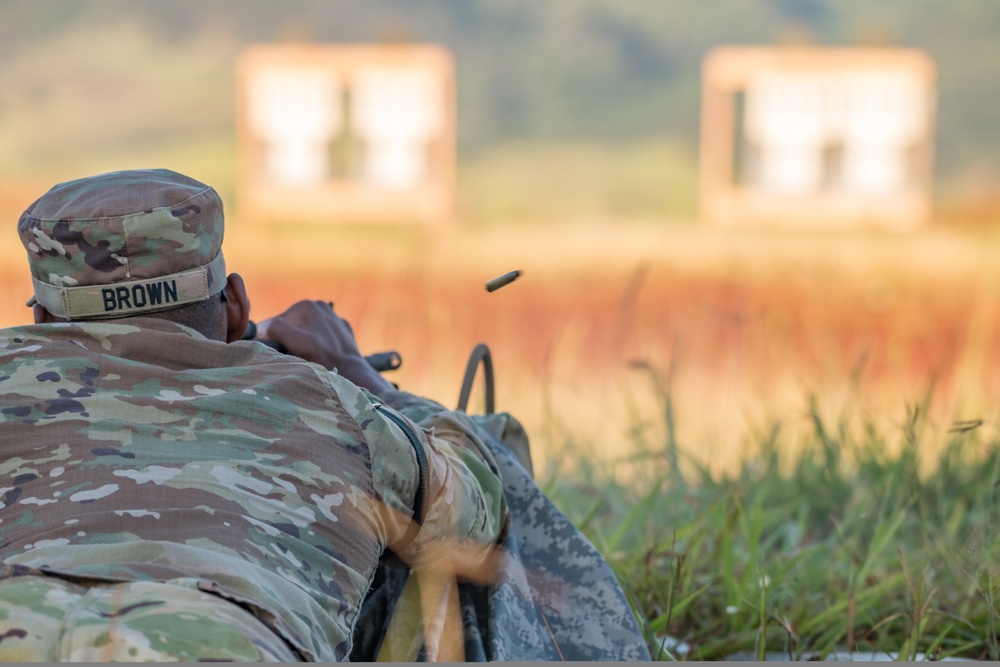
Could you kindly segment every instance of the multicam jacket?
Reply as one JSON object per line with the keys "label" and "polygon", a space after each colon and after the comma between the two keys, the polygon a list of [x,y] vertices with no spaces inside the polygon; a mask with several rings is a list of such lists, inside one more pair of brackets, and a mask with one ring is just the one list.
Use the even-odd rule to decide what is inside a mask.
{"label": "multicam jacket", "polygon": [[[0,556],[5,561],[83,579],[185,581],[245,605],[308,659],[327,661],[346,658],[357,613],[384,550],[391,549],[411,564],[431,552],[430,545],[445,538],[460,546],[463,560],[485,558],[506,529],[507,511],[494,461],[469,418],[401,392],[380,399],[321,367],[251,342],[227,344],[206,339],[188,328],[157,318],[137,318],[113,323],[63,323],[0,329]],[[423,527],[417,532],[411,518],[423,511]]]}

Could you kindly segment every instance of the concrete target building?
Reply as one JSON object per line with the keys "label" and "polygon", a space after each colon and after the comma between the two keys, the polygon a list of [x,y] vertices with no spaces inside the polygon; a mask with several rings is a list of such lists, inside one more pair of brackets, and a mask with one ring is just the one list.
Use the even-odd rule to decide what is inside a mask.
{"label": "concrete target building", "polygon": [[931,217],[935,94],[933,62],[922,52],[904,49],[765,47],[756,48],[720,48],[704,59],[700,175],[701,213],[706,220],[719,225],[774,224],[814,227],[873,225],[906,231],[923,225]]}
{"label": "concrete target building", "polygon": [[452,219],[454,204],[455,136],[454,67],[451,55],[439,47],[428,45],[260,45],[245,51],[237,68],[237,115],[239,166],[237,198],[242,217],[260,221],[279,219],[323,223],[350,222],[378,222],[439,224]]}

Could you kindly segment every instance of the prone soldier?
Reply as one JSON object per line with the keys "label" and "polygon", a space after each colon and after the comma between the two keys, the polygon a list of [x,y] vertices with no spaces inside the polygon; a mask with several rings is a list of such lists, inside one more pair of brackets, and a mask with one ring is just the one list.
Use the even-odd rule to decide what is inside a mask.
{"label": "prone soldier", "polygon": [[509,515],[492,455],[469,417],[396,390],[363,360],[349,326],[326,302],[301,301],[267,323],[266,334],[290,351],[286,356],[259,343],[241,340],[249,320],[249,299],[241,276],[226,273],[222,251],[223,206],[214,188],[168,170],[135,170],[99,175],[56,185],[28,208],[17,224],[32,273],[34,325],[0,330],[0,430],[5,451],[0,467],[0,660],[150,660],[331,661],[349,658],[358,613],[384,553],[390,551],[414,566],[431,567],[434,560],[458,553],[465,568],[482,570],[505,533]]}
{"label": "prone soldier", "polygon": [[[242,338],[249,322],[249,298],[241,276],[227,273],[221,250],[224,224],[222,202],[213,188],[169,170],[133,170],[93,176],[57,185],[28,207],[17,225],[32,271],[34,324],[0,330],[0,661],[330,661],[346,659],[604,660],[649,659],[649,652],[627,601],[606,561],[533,483],[523,428],[507,413],[473,417],[395,388],[362,358],[350,326],[324,301],[301,301],[261,325],[260,335],[278,343],[290,354]],[[445,600],[445,614],[422,619],[423,630],[410,631],[409,612],[437,608]],[[411,587],[408,571],[429,575]],[[386,568],[399,559],[410,568]]]}

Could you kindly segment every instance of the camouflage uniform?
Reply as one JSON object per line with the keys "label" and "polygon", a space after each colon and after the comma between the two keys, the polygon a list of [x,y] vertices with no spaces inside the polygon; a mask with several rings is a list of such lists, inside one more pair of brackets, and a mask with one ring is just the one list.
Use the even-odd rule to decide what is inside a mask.
{"label": "camouflage uniform", "polygon": [[[461,650],[465,661],[635,661],[651,659],[648,648],[628,602],[610,566],[575,526],[555,507],[533,481],[527,438],[519,423],[506,413],[472,417],[497,462],[510,512],[510,527],[499,549],[505,558],[496,579],[488,584],[462,583],[457,588],[462,621]],[[356,629],[352,659],[369,661],[376,658],[398,662],[416,660],[426,655],[426,639],[417,617],[422,613],[412,596],[413,578],[399,570],[383,569],[364,605]],[[415,419],[430,412],[414,402],[405,407]]]}
{"label": "camouflage uniform", "polygon": [[[221,204],[212,189],[171,171],[116,173],[57,186],[23,215],[18,230],[29,254],[37,303],[70,322],[0,330],[0,428],[6,448],[0,476],[0,660],[413,660],[424,656],[458,660],[620,660],[649,658],[630,607],[607,563],[533,483],[525,433],[509,414],[471,417],[401,391],[374,397],[333,372],[251,342],[227,344],[206,339],[192,329],[155,317],[158,311],[216,296],[224,283]],[[389,565],[386,552],[401,556],[417,574]],[[447,601],[444,614],[426,612],[441,600]],[[109,196],[119,207],[109,215]]]}
{"label": "camouflage uniform", "polygon": [[5,616],[0,625],[3,629],[0,656],[4,662],[46,661],[103,662],[176,661],[194,662],[198,660],[272,662],[298,661],[298,656],[252,613],[215,595],[198,589],[194,579],[163,583],[141,580],[101,585],[85,585],[50,576],[19,566],[0,566],[0,599]]}
{"label": "camouflage uniform", "polygon": [[[247,646],[264,656],[329,661],[348,657],[356,616],[384,551],[388,550],[426,569],[456,553],[468,569],[488,559],[508,520],[505,501],[488,448],[467,416],[434,408],[416,425],[391,407],[392,401],[420,401],[399,392],[380,399],[321,367],[252,342],[221,343],[167,320],[142,316],[125,319],[36,325],[0,330],[0,414],[6,453],[0,468],[0,554],[8,567],[0,592],[0,657],[17,657],[49,636],[73,637],[66,647],[122,645],[120,650],[151,651],[190,660],[225,658],[232,634],[210,633],[200,655],[178,647],[191,624],[220,625],[220,605],[202,605],[194,595],[225,601],[239,612]],[[58,315],[88,318],[160,311],[169,290],[173,304],[218,294],[221,273],[221,209],[214,191],[170,172],[103,176],[58,186],[23,215],[18,229],[29,251],[38,302]],[[117,216],[107,212],[108,182],[120,183]],[[37,621],[76,598],[50,630]],[[422,513],[422,528],[415,530],[413,515]],[[151,303],[158,283],[161,303]],[[28,654],[53,660],[53,653]]]}
{"label": "camouflage uniform", "polygon": [[355,617],[383,550],[389,546],[411,561],[427,541],[450,536],[462,547],[471,567],[499,537],[506,512],[498,479],[483,462],[489,455],[477,445],[474,427],[446,411],[422,422],[448,436],[439,438],[411,426],[428,454],[429,507],[423,526],[407,549],[400,542],[408,537],[419,471],[413,447],[384,404],[334,373],[255,343],[221,344],[160,318],[138,318],[125,323],[73,323],[19,327],[0,331],[0,401],[7,460],[0,464],[0,552],[8,563],[106,581],[195,579],[203,589],[249,607],[306,658],[328,660],[346,657]]}

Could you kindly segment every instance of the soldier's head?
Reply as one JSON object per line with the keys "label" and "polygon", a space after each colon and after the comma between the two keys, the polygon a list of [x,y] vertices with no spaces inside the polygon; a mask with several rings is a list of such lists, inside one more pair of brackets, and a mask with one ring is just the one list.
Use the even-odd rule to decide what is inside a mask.
{"label": "soldier's head", "polygon": [[190,326],[210,338],[229,341],[238,340],[246,329],[250,309],[243,280],[238,274],[226,275],[221,246],[223,238],[224,218],[221,199],[213,188],[169,169],[119,171],[58,184],[28,207],[18,222],[18,233],[27,250],[34,288],[32,304],[36,323],[155,316]]}

